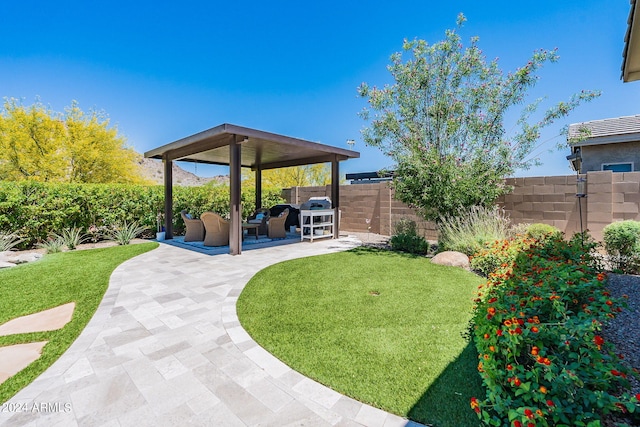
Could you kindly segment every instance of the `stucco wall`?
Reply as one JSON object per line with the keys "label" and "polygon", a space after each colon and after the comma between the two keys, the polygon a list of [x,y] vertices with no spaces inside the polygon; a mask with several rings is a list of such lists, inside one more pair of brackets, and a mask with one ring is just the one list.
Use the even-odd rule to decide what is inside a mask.
{"label": "stucco wall", "polygon": [[582,171],[602,171],[602,163],[620,163],[633,162],[633,171],[640,171],[640,141],[635,142],[628,142],[617,144],[593,145],[591,146],[587,145],[581,147],[582,155]]}

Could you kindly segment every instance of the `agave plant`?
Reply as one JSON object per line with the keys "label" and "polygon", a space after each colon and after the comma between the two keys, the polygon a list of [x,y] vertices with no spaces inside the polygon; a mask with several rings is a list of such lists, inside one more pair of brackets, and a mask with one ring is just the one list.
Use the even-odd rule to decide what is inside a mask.
{"label": "agave plant", "polygon": [[19,236],[13,233],[0,232],[0,252],[6,251],[10,250],[23,241]]}
{"label": "agave plant", "polygon": [[42,248],[40,249],[45,249],[47,254],[56,253],[61,252],[65,245],[64,239],[60,236],[50,237],[47,241],[38,244],[37,247]]}
{"label": "agave plant", "polygon": [[110,237],[120,245],[128,245],[130,241],[134,239],[139,235],[146,230],[146,226],[142,226],[136,221],[131,223],[123,222],[114,224],[113,228],[110,233]]}
{"label": "agave plant", "polygon": [[82,229],[78,227],[73,227],[68,229],[64,229],[60,235],[54,233],[55,240],[60,240],[69,250],[73,250],[77,248],[77,246],[87,240],[87,235],[82,233]]}

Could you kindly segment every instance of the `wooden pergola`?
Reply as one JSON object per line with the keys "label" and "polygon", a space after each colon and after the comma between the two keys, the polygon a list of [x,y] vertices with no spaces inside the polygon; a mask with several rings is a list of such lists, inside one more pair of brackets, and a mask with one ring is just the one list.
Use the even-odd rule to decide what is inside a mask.
{"label": "wooden pergola", "polygon": [[148,158],[162,159],[164,164],[164,182],[165,202],[164,206],[166,239],[173,239],[172,216],[173,206],[172,183],[172,161],[181,161],[230,166],[230,254],[237,255],[241,253],[242,245],[241,181],[241,167],[248,167],[255,172],[256,191],[255,198],[257,208],[261,207],[261,171],[270,169],[331,162],[331,200],[335,215],[334,237],[338,238],[339,180],[339,162],[351,158],[357,158],[361,155],[357,152],[300,139],[229,124],[223,124],[210,129],[181,139],[146,152],[144,156]]}

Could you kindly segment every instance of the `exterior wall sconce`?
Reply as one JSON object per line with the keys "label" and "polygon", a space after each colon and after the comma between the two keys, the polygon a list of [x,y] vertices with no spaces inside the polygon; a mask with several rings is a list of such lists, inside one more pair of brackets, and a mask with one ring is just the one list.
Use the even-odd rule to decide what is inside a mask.
{"label": "exterior wall sconce", "polygon": [[581,173],[582,164],[581,149],[580,147],[576,147],[574,152],[568,156],[565,157],[569,161],[571,169],[577,173]]}

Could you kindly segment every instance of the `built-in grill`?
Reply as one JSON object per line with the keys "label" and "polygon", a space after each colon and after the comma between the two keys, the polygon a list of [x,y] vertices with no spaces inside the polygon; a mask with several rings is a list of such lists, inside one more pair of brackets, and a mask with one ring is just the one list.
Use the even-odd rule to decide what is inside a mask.
{"label": "built-in grill", "polygon": [[301,204],[300,206],[300,210],[314,210],[327,209],[331,209],[332,206],[331,201],[328,197],[311,197],[308,201]]}
{"label": "built-in grill", "polygon": [[[325,211],[324,213],[319,212],[319,215],[311,214],[300,215],[303,219],[304,224],[301,224],[303,238],[312,234],[316,236],[323,236],[328,233],[332,234],[333,224],[333,213],[327,215],[326,210],[332,210],[332,204],[330,198],[326,197],[311,197],[308,201],[301,204],[300,209],[301,212],[308,211]],[[316,226],[316,224],[327,224],[327,226]]]}

